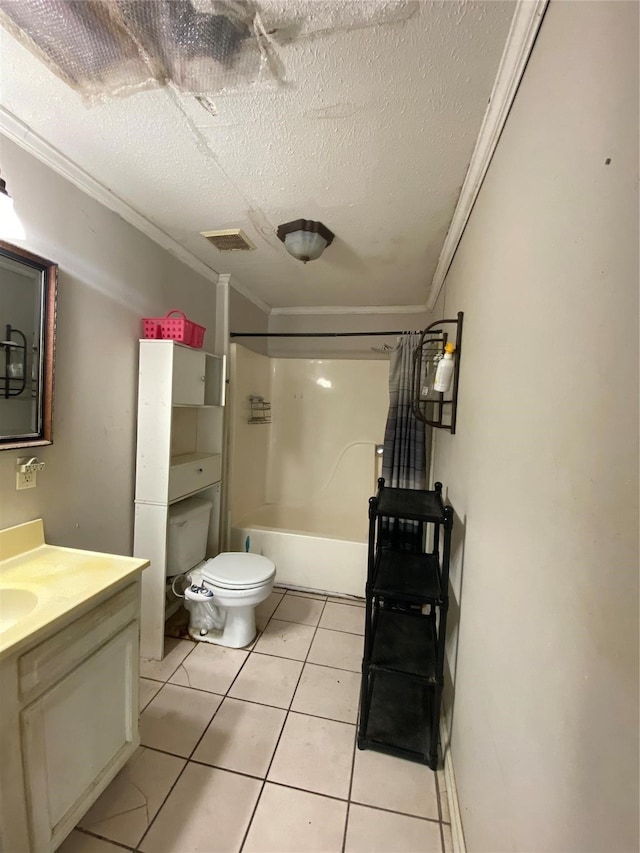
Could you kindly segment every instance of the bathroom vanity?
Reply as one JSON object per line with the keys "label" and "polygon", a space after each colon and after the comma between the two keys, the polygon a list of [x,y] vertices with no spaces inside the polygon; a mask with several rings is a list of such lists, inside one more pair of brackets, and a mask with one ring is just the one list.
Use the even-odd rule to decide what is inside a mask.
{"label": "bathroom vanity", "polygon": [[41,519],[5,530],[0,532],[0,769],[0,850],[24,853],[48,853],[55,850],[138,747],[138,678],[141,575],[147,560],[46,545]]}

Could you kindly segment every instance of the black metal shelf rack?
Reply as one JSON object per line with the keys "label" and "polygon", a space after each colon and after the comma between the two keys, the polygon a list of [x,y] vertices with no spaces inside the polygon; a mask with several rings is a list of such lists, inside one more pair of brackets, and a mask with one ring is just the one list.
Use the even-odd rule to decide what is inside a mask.
{"label": "black metal shelf rack", "polygon": [[[377,495],[369,499],[369,533],[365,631],[358,744],[359,749],[374,749],[423,763],[436,770],[441,697],[442,693],[451,537],[453,510],[442,503],[442,483],[436,483],[433,491],[386,488],[381,477]],[[433,525],[432,550],[426,554],[423,549],[424,523]],[[398,533],[398,521],[418,522],[418,535],[412,530]],[[396,521],[396,532],[389,535],[389,525]]]}

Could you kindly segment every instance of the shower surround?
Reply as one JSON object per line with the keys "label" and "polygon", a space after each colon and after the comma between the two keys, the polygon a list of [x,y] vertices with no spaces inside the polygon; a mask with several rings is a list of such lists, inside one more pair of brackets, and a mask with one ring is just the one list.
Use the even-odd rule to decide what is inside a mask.
{"label": "shower surround", "polygon": [[[366,574],[367,500],[375,491],[380,469],[374,447],[382,443],[388,407],[388,362],[379,360],[267,358],[236,344],[231,347],[230,462],[229,528],[231,550],[243,550],[248,536],[251,551],[266,555],[276,563],[278,582],[289,586],[363,596]],[[250,394],[258,394],[271,402],[272,424],[248,424]]]}

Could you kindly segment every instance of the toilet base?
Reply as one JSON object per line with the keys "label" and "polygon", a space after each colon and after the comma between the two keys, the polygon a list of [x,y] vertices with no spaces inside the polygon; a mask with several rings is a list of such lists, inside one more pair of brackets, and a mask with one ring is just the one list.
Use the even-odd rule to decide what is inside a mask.
{"label": "toilet base", "polygon": [[219,630],[213,628],[204,634],[200,634],[198,630],[189,627],[189,633],[192,639],[233,648],[242,648],[252,643],[256,636],[255,605],[249,606],[237,606],[226,608],[226,615],[224,628]]}

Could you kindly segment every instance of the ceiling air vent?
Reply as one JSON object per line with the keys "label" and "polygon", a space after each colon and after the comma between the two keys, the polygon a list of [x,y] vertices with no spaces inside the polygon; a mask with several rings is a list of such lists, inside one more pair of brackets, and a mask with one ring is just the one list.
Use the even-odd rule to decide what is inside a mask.
{"label": "ceiling air vent", "polygon": [[200,234],[221,251],[245,251],[255,249],[255,246],[241,229],[229,229],[223,230],[200,232]]}

